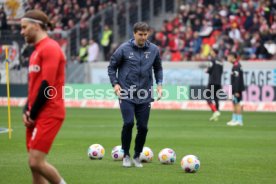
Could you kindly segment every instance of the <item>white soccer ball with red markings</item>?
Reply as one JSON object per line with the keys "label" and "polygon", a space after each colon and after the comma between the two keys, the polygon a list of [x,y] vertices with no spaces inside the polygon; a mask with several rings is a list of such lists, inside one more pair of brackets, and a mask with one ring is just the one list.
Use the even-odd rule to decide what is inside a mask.
{"label": "white soccer ball with red markings", "polygon": [[99,144],[92,144],[88,149],[88,157],[91,159],[99,159],[99,160],[103,158],[105,154],[105,150],[103,146]]}
{"label": "white soccer ball with red markings", "polygon": [[190,173],[194,173],[198,171],[200,167],[200,161],[197,156],[193,155],[187,155],[183,157],[181,161],[181,166],[184,171]]}
{"label": "white soccer ball with red markings", "polygon": [[112,150],[111,155],[113,160],[118,161],[124,160],[123,159],[124,155],[124,151],[121,146],[122,145],[117,145],[119,146],[115,146]]}
{"label": "white soccer ball with red markings", "polygon": [[148,147],[144,147],[142,152],[140,154],[140,161],[145,162],[151,162],[153,159],[154,155],[152,150]]}
{"label": "white soccer ball with red markings", "polygon": [[158,157],[158,161],[159,159],[160,163],[165,164],[171,164],[175,163],[176,159],[176,154],[174,150],[169,148],[164,148],[166,149],[163,149],[159,152]]}

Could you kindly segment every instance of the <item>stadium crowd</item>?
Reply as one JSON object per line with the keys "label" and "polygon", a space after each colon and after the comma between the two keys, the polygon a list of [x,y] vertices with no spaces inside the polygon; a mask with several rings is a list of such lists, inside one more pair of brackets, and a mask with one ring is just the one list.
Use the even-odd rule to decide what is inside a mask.
{"label": "stadium crowd", "polygon": [[231,52],[236,52],[241,55],[241,59],[246,60],[261,60],[276,59],[276,14],[275,1],[271,1],[263,0],[259,1],[253,0],[246,0],[240,1],[234,0],[224,1],[224,4],[219,1],[199,1],[200,3],[191,2],[190,4],[182,5],[178,14],[171,20],[164,20],[162,29],[154,32],[153,38],[153,42],[160,46],[162,54],[163,60],[168,61],[187,61],[191,60],[196,61],[204,60],[208,57],[211,48],[219,48],[219,56],[224,56]]}
{"label": "stadium crowd", "polygon": [[[67,31],[75,27],[75,25],[79,23],[81,28],[87,32],[88,22],[89,18],[94,15],[98,12],[104,9],[108,6],[112,4],[117,3],[117,0],[54,0],[27,0],[24,4],[25,11],[31,10],[33,9],[37,10],[41,10],[47,14],[51,23],[53,27],[49,28],[54,32],[50,35],[58,42],[62,48],[65,53],[68,42],[67,38],[59,31]],[[11,38],[16,38],[19,45],[22,45],[20,53],[21,53],[20,66],[18,64],[20,63],[12,63],[16,66],[11,68],[17,69],[21,66],[25,67],[28,66],[29,55],[32,51],[33,47],[27,47],[26,44],[23,45],[23,39],[20,34],[20,24],[8,24],[9,21],[16,22],[13,18],[7,15],[4,10],[3,4],[0,8],[0,38],[1,36],[0,44],[6,44],[10,42]],[[88,33],[86,33],[87,38]]]}
{"label": "stadium crowd", "polygon": [[[230,52],[236,52],[240,55],[242,60],[256,61],[271,60],[276,60],[276,0],[199,0],[195,1],[187,0],[179,7],[179,13],[172,19],[164,20],[161,30],[153,30],[150,38],[153,43],[157,44],[160,48],[163,61],[170,61],[174,62],[185,61],[202,61],[207,59],[212,48],[219,48],[219,56],[225,56]],[[70,30],[79,22],[82,38],[88,38],[88,20],[91,16],[104,9],[111,4],[118,3],[115,0],[28,0],[26,4],[26,10],[33,9],[39,9],[46,12],[54,26],[53,30],[57,32]],[[102,59],[97,57],[102,54],[97,53],[95,58],[91,57],[93,61],[106,59],[115,50],[111,48],[112,43],[118,45],[109,30],[104,40],[98,39],[87,40],[86,51],[91,47],[95,48],[96,52],[105,51]],[[0,9],[1,25],[1,31],[6,29],[10,32],[19,34],[20,29],[13,25],[7,25],[6,16],[3,8]],[[68,39],[60,34],[52,35],[60,44],[65,52]],[[74,58],[80,58],[79,51],[70,59],[81,62],[81,59],[71,59]],[[100,35],[104,35],[104,31],[100,27],[97,31],[101,31]],[[103,44],[105,40],[109,41],[107,46]],[[107,52],[103,47],[109,48]],[[88,51],[86,56],[89,58]]]}
{"label": "stadium crowd", "polygon": [[73,28],[75,24],[79,22],[83,24],[80,26],[87,26],[86,23],[88,19],[96,13],[100,11],[110,4],[111,3],[116,3],[116,0],[60,0],[28,0],[28,8],[26,9],[38,9],[44,11],[49,17],[49,18],[54,26],[55,24],[55,29],[59,29],[66,30]]}

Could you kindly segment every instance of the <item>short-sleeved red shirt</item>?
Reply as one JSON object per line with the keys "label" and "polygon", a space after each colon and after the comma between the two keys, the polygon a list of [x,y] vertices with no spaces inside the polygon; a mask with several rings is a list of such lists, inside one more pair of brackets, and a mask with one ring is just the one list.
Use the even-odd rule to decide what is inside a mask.
{"label": "short-sleeved red shirt", "polygon": [[46,117],[60,118],[64,119],[65,115],[65,111],[64,102],[62,91],[64,85],[65,77],[65,63],[66,63],[64,55],[60,47],[57,42],[48,37],[46,37],[40,41],[35,45],[35,49],[32,54],[30,58],[29,69],[29,74],[28,97],[28,106],[30,111],[38,94],[41,83],[45,79],[49,85],[51,90],[49,90],[51,99],[47,100],[46,104],[43,106],[38,115],[37,118],[48,118]]}

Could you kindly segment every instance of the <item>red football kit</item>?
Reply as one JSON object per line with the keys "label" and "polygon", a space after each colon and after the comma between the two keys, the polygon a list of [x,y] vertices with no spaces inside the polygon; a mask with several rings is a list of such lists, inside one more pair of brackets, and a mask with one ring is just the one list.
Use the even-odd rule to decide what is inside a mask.
{"label": "red football kit", "polygon": [[49,85],[47,92],[47,100],[40,110],[35,121],[35,126],[31,128],[27,128],[26,135],[26,139],[27,149],[34,149],[39,150],[43,152],[48,153],[53,141],[61,126],[65,116],[65,110],[62,89],[64,85],[65,69],[65,63],[66,63],[64,55],[60,47],[57,42],[48,37],[46,37],[40,41],[35,45],[35,49],[32,54],[30,58],[29,67],[29,74],[28,97],[28,109],[31,110],[34,103],[37,97],[42,81],[46,81]]}

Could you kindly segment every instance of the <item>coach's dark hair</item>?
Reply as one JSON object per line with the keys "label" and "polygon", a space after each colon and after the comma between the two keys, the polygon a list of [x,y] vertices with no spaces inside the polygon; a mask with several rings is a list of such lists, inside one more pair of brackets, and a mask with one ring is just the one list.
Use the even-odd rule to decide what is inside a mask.
{"label": "coach's dark hair", "polygon": [[53,26],[49,20],[48,16],[43,12],[39,10],[31,10],[27,12],[26,12],[24,16],[21,18],[29,18],[41,21],[42,23],[38,25],[40,25],[42,29],[46,31],[48,27],[49,28],[52,29],[53,27]]}
{"label": "coach's dark hair", "polygon": [[138,31],[150,31],[150,28],[148,24],[144,22],[138,22],[134,24],[133,28],[133,32],[136,33]]}

